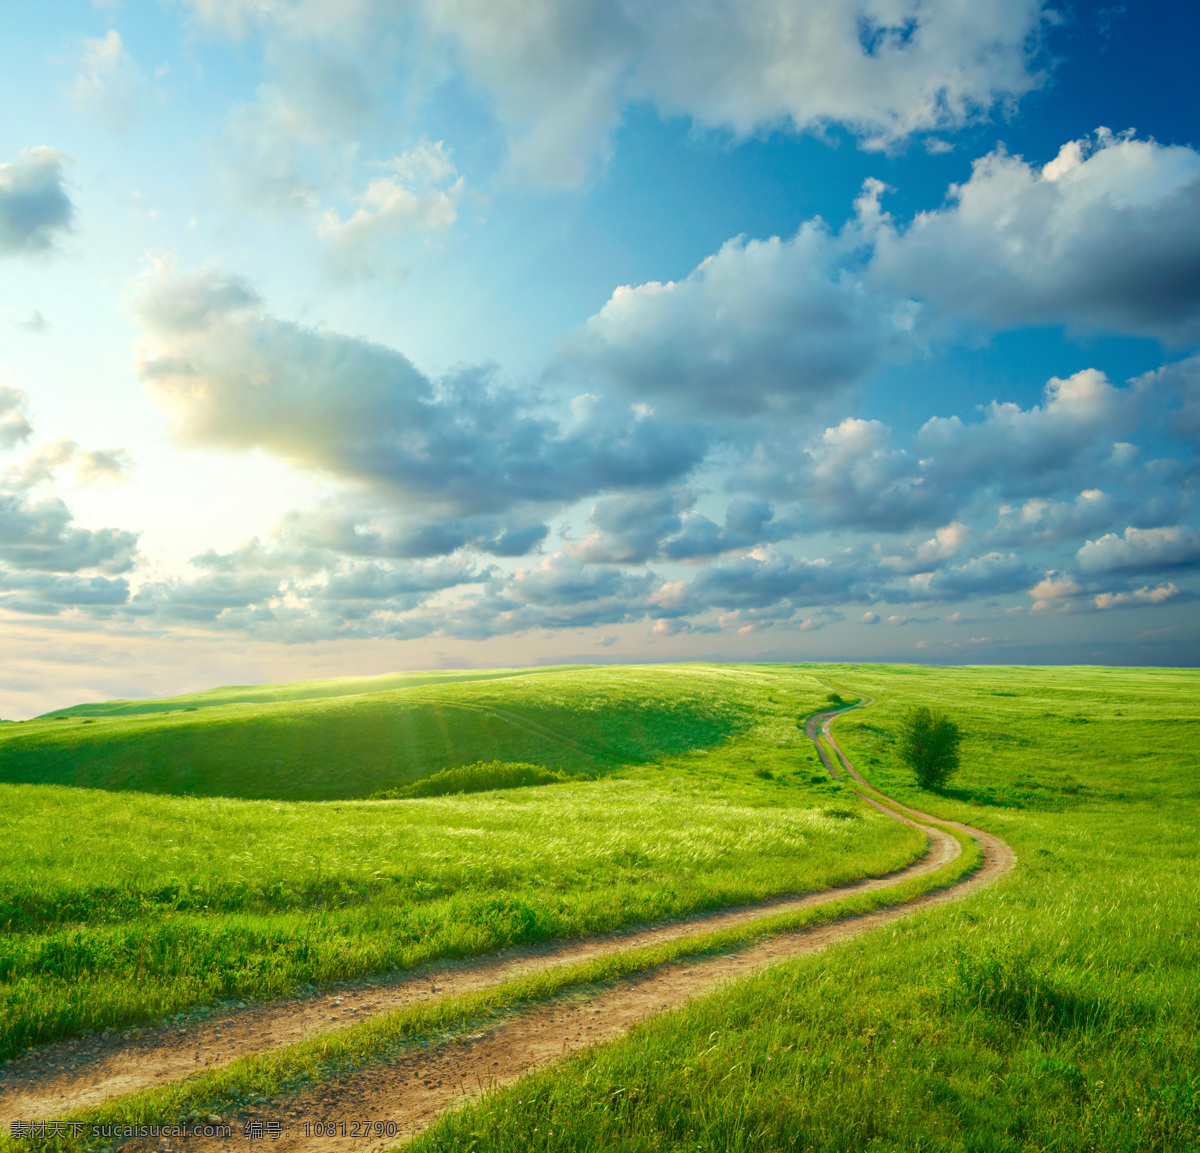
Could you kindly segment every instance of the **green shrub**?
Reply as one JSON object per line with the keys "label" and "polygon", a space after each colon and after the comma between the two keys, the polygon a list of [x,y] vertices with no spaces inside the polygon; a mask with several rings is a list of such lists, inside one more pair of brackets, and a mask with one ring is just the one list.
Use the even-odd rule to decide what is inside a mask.
{"label": "green shrub", "polygon": [[899,753],[905,764],[912,769],[917,782],[922,788],[930,789],[942,786],[959,767],[959,749],[963,736],[957,724],[944,714],[920,705],[910,710],[901,722]]}
{"label": "green shrub", "polygon": [[368,799],[399,799],[438,796],[560,783],[572,779],[569,774],[533,764],[493,761],[476,763],[443,770],[404,785],[377,791]]}

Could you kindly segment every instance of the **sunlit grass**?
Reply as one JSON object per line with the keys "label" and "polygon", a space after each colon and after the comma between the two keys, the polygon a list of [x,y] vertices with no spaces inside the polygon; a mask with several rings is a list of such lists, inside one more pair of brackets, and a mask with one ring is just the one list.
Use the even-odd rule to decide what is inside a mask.
{"label": "sunlit grass", "polygon": [[337,685],[339,695],[310,699],[301,686],[264,687],[248,700],[245,691],[216,690],[208,704],[158,711],[165,702],[142,702],[140,712],[105,715],[98,705],[0,728],[0,781],[193,795],[302,800],[358,799],[429,773],[479,761],[531,762],[570,772],[606,772],[628,764],[644,764],[691,749],[711,747],[779,720],[789,692],[808,703],[817,686],[801,674],[771,702],[760,691],[770,675],[705,666],[679,668],[527,670],[489,679],[481,676],[354,694]]}
{"label": "sunlit grass", "polygon": [[[968,875],[978,867],[982,856],[973,839],[954,833],[963,848],[959,857],[936,871],[907,880],[890,889],[857,894],[814,907],[771,915],[748,923],[612,953],[580,963],[535,972],[483,990],[392,1011],[333,1033],[318,1035],[292,1045],[240,1058],[219,1069],[199,1073],[179,1082],[122,1096],[72,1118],[87,1126],[192,1122],[214,1113],[225,1116],[246,1105],[295,1094],[335,1078],[341,1078],[406,1053],[419,1046],[443,1043],[494,1023],[512,1011],[565,994],[581,996],[604,991],[614,981],[683,959],[737,950],[764,937],[810,928],[913,898]],[[60,1141],[55,1147],[66,1152],[104,1147],[104,1141]]]}
{"label": "sunlit grass", "polygon": [[[577,1057],[447,1118],[415,1145],[419,1151],[663,1150],[1192,1151],[1200,1146],[1200,807],[1200,676],[1190,671],[1058,669],[897,669],[863,666],[827,669],[837,687],[879,696],[880,705],[834,724],[846,752],[888,793],[930,811],[989,828],[1014,845],[1020,859],[1014,874],[961,904],[930,910],[821,956],[791,962],[637,1028],[627,1039]],[[962,774],[943,795],[918,791],[896,761],[892,739],[898,716],[914,702],[944,707],[967,731]]]}
{"label": "sunlit grass", "polygon": [[[816,763],[799,721],[823,700],[824,687],[802,672],[631,670],[627,683],[607,670],[597,685],[577,673],[493,682],[487,690],[515,713],[545,686],[559,715],[593,715],[607,698],[634,703],[643,715],[716,715],[731,697],[744,718],[736,735],[592,782],[413,800],[308,802],[186,797],[37,785],[0,785],[0,922],[10,930],[0,943],[0,1055],[76,1032],[149,1020],[225,999],[279,995],[305,985],[375,974],[544,938],[577,936],[790,892],[808,891],[898,867],[923,850],[924,837],[851,802],[841,786],[811,782]],[[825,813],[833,797],[862,818],[842,821]],[[157,739],[172,719],[135,717]]]}

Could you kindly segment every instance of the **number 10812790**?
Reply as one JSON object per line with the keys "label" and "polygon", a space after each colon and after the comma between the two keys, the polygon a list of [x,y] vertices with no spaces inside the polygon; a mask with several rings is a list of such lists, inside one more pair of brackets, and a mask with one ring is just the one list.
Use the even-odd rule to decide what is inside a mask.
{"label": "number 10812790", "polygon": [[305,1137],[377,1137],[381,1136],[392,1137],[398,1135],[398,1127],[395,1122],[387,1121],[320,1121],[303,1123]]}

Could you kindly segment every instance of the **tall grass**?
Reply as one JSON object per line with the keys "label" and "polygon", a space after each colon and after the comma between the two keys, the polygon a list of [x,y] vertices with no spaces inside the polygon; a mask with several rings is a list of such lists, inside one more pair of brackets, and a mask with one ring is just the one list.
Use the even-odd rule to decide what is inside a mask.
{"label": "tall grass", "polygon": [[[603,983],[638,974],[680,959],[733,951],[762,938],[824,924],[917,896],[970,874],[982,860],[974,840],[954,832],[964,850],[958,858],[933,873],[909,879],[893,889],[861,893],[818,906],[771,915],[744,924],[611,953],[581,963],[542,970],[488,988],[426,1004],[397,1009],[330,1034],[322,1034],[288,1046],[243,1057],[224,1066],[163,1087],[151,1088],[113,1099],[74,1118],[86,1126],[191,1122],[214,1113],[227,1116],[242,1106],[296,1093],[328,1080],[342,1078],[425,1045],[442,1044],[495,1021],[501,1014],[564,994],[582,995],[603,990]],[[105,1141],[63,1141],[54,1146],[66,1153],[105,1148]]]}
{"label": "tall grass", "polygon": [[[445,1118],[414,1150],[753,1150],[1088,1151],[1189,1153],[1200,1147],[1200,853],[1200,675],[1189,671],[1064,669],[917,669],[858,666],[827,669],[837,688],[879,696],[881,705],[834,724],[849,756],[885,791],[923,809],[992,829],[1017,849],[1015,873],[960,904],[930,910],[820,956],[790,962],[637,1028],[627,1039],[575,1058]],[[961,776],[940,794],[917,789],[894,753],[898,719],[913,703],[943,707],[966,729]]]}
{"label": "tall grass", "polygon": [[[813,784],[814,757],[797,722],[819,704],[824,688],[803,672],[748,670],[635,670],[627,685],[543,676],[561,712],[588,716],[606,696],[637,701],[644,715],[680,714],[667,730],[706,709],[715,716],[728,696],[742,702],[742,728],[722,742],[562,789],[527,788],[410,800],[299,802],[184,797],[39,785],[0,785],[0,922],[8,931],[0,941],[0,1056],[73,1032],[146,1021],[224,999],[279,995],[302,986],[364,976],[550,937],[568,937],[826,886],[899,867],[923,849],[924,837],[863,808],[856,822],[828,817],[829,800],[854,808],[834,783]],[[657,702],[646,698],[658,676],[664,690]],[[526,698],[513,692],[514,714]],[[152,715],[138,723],[171,724]]]}

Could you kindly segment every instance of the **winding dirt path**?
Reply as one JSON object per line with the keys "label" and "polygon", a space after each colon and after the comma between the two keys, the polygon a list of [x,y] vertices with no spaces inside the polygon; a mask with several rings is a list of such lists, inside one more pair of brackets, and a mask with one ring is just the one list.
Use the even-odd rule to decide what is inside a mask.
{"label": "winding dirt path", "polygon": [[393,978],[345,985],[324,994],[252,1004],[195,1024],[134,1029],[109,1038],[77,1039],[38,1047],[0,1071],[0,1119],[70,1116],[113,1097],[217,1067],[245,1055],[291,1045],[310,1036],[332,1032],[384,1012],[476,991],[537,971],[564,966],[631,949],[740,925],[771,915],[810,908],[853,895],[887,888],[941,867],[956,858],[961,849],[954,838],[907,820],[930,836],[930,845],[920,858],[901,870],[797,897],[786,897],[656,925],[581,939],[553,941],[501,951],[466,960],[437,963]]}
{"label": "winding dirt path", "polygon": [[1017,860],[1016,854],[1006,842],[992,834],[962,823],[933,816],[895,801],[887,797],[861,776],[845,755],[832,732],[831,721],[852,711],[878,703],[875,698],[864,695],[854,705],[836,712],[817,715],[807,722],[806,733],[813,742],[824,766],[836,779],[844,779],[830,760],[817,737],[818,731],[834,751],[840,766],[859,788],[859,795],[869,804],[900,819],[895,810],[903,813],[932,832],[924,822],[937,822],[974,838],[984,851],[984,865],[969,880],[985,875],[991,880],[1013,868]]}
{"label": "winding dirt path", "polygon": [[[925,856],[902,870],[824,891],[583,940],[553,942],[425,968],[396,979],[344,986],[339,992],[256,1005],[194,1025],[133,1030],[108,1041],[68,1042],[42,1047],[0,1071],[0,1119],[69,1117],[104,1100],[336,1029],[389,1010],[488,987],[517,976],[633,948],[743,924],[768,915],[816,906],[856,894],[889,888],[948,864],[962,851],[954,837],[923,822],[936,820],[972,835],[984,850],[984,865],[962,881],[903,904],[766,940],[737,952],[666,964],[589,998],[564,997],[520,1011],[484,1031],[454,1043],[416,1050],[400,1059],[312,1089],[299,1097],[223,1120],[233,1125],[233,1138],[130,1142],[129,1150],[215,1150],[246,1142],[245,1123],[278,1122],[284,1132],[270,1148],[317,1150],[389,1148],[428,1125],[442,1110],[580,1049],[624,1034],[637,1022],[774,963],[813,952],[926,907],[961,897],[993,881],[1016,863],[1010,847],[989,834],[888,802],[853,769],[829,731],[829,722],[849,709],[810,717],[805,729],[830,774],[842,780],[842,769],[859,785],[863,799],[894,819],[922,828],[931,841]],[[353,1133],[355,1120],[391,1124],[391,1134],[374,1141]],[[832,764],[819,735],[834,749],[839,762]],[[335,1133],[316,1135],[332,1121]],[[854,708],[875,703],[864,697]]]}

